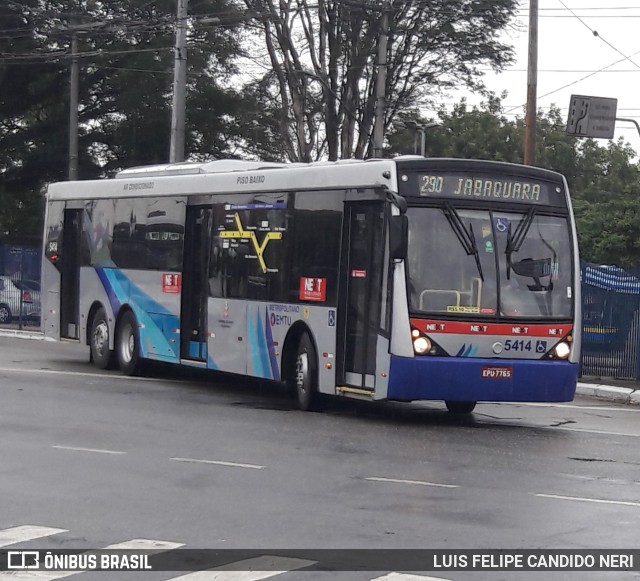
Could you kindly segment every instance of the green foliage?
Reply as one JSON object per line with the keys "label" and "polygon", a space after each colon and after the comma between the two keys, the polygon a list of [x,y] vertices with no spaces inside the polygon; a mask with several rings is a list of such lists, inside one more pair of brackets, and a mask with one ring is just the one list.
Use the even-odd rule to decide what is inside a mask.
{"label": "green foliage", "polygon": [[[554,107],[546,113],[538,112],[536,134],[536,165],[562,173],[567,179],[571,193],[576,217],[581,258],[590,262],[630,267],[640,265],[640,169],[635,151],[622,141],[602,143],[592,139],[577,139],[566,134],[566,124],[559,109]],[[523,163],[524,123],[522,118],[510,119],[504,114],[499,97],[491,96],[480,107],[469,107],[464,99],[450,111],[440,110],[437,119],[425,119],[414,109],[402,113],[388,137],[388,155],[414,153],[416,126],[439,125],[426,130],[426,156],[438,157],[476,158]]]}
{"label": "green foliage", "polygon": [[[15,237],[41,233],[41,212],[33,213],[41,204],[42,194],[48,183],[67,179],[68,172],[70,58],[72,29],[77,31],[79,60],[79,179],[87,179],[107,176],[124,167],[168,161],[170,136],[176,9],[175,0],[111,0],[105,3],[88,0],[61,1],[23,0],[0,4],[0,143],[0,232]],[[228,156],[229,152],[227,138],[232,127],[228,117],[239,113],[238,97],[218,81],[233,71],[233,59],[239,51],[238,12],[225,0],[202,0],[189,7],[194,24],[190,29],[186,150],[194,156]],[[219,13],[218,26],[209,25],[203,17]]]}
{"label": "green foliage", "polygon": [[[462,86],[482,91],[480,66],[500,70],[513,61],[513,48],[504,43],[501,35],[518,9],[517,0],[458,0],[422,0],[418,2],[392,2],[387,4],[365,0],[328,0],[285,2],[270,0],[243,0],[263,29],[255,35],[256,55],[252,58],[268,72],[260,79],[250,81],[247,88],[253,97],[258,97],[259,113],[265,111],[272,129],[265,134],[266,139],[274,129],[283,145],[282,151],[290,161],[310,161],[314,159],[364,158],[372,155],[376,121],[376,99],[383,68],[378,66],[378,53],[386,48],[384,90],[385,108],[383,126],[388,127],[398,113],[418,102],[425,103],[433,100],[441,90]],[[258,145],[257,150],[276,152],[267,141]]]}

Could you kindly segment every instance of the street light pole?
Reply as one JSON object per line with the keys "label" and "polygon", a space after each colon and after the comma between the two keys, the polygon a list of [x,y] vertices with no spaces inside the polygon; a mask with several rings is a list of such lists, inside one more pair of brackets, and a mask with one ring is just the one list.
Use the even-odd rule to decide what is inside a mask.
{"label": "street light pole", "polygon": [[420,137],[420,154],[425,158],[426,150],[426,134],[427,130],[435,127],[439,127],[441,125],[436,122],[430,122],[420,126],[417,122],[410,122],[410,124],[405,124],[405,127],[409,126],[415,128],[416,132],[414,139],[414,154],[418,154],[418,137]]}
{"label": "street light pole", "polygon": [[187,40],[187,30],[188,0],[178,0],[175,49],[173,93],[171,130],[170,157],[170,163],[185,161],[185,129],[186,107]]}

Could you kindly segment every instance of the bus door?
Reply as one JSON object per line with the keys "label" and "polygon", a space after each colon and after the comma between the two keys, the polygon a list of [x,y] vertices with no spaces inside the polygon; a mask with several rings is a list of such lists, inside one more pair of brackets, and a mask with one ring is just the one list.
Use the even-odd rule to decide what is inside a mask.
{"label": "bus door", "polygon": [[207,362],[207,320],[208,280],[207,276],[209,256],[209,245],[212,217],[212,210],[210,206],[188,206],[186,213],[185,235],[184,240],[181,307],[180,347],[181,359],[197,362]]}
{"label": "bus door", "polygon": [[384,215],[384,204],[380,202],[346,204],[343,240],[343,256],[340,279],[340,306],[338,350],[338,380],[342,385],[369,391],[373,391],[375,387],[377,343],[381,322],[381,303],[383,274],[385,258]]}
{"label": "bus door", "polygon": [[60,271],[60,334],[61,338],[79,339],[79,286],[80,264],[80,247],[83,209],[65,209],[63,221],[62,250],[58,264]]}

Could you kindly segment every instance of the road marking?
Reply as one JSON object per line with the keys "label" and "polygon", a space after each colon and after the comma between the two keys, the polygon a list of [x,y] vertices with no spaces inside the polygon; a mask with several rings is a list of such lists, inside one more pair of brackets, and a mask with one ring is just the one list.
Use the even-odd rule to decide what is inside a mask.
{"label": "road marking", "polygon": [[14,368],[10,368],[0,367],[0,372],[17,373],[46,374],[68,375],[72,376],[87,377],[114,380],[114,379],[134,381],[158,381],[159,378],[120,375],[116,374],[105,374],[84,372],[44,369]]}
{"label": "road marking", "polygon": [[536,429],[541,430],[574,432],[598,435],[616,436],[636,438],[640,438],[640,433],[617,432],[602,430],[593,430],[581,428],[576,428],[561,426],[538,425],[527,423],[515,423],[512,421],[502,420],[496,417],[495,421],[478,421],[477,424],[485,426],[504,426],[518,428]]}
{"label": "road marking", "polygon": [[592,406],[572,404],[546,403],[540,402],[493,402],[492,405],[507,406],[539,407],[548,408],[565,408],[579,410],[601,411],[622,412],[626,412],[633,413],[635,410],[637,413],[637,408],[622,404],[621,407],[596,406]]}
{"label": "road marking", "polygon": [[393,572],[388,574],[371,580],[372,581],[450,581],[450,579],[440,578],[436,577],[402,573]]}
{"label": "road marking", "polygon": [[78,447],[63,446],[57,445],[50,446],[56,449],[76,451],[89,452],[96,453],[107,454],[120,455],[127,453],[123,451],[118,451],[101,449],[97,449]]}
{"label": "road marking", "polygon": [[459,488],[459,485],[455,485],[435,483],[423,481],[397,479],[378,477],[365,477],[364,480],[380,482],[396,483],[405,484],[415,484],[419,485],[432,487],[451,488]]}
{"label": "road marking", "polygon": [[46,527],[29,525],[24,525],[0,530],[0,547],[28,541],[68,531],[64,529]]}
{"label": "road marking", "polygon": [[178,457],[174,457],[169,459],[172,460],[181,462],[196,463],[209,464],[225,466],[234,467],[248,468],[255,469],[261,469],[265,466],[251,464],[230,462],[226,461],[218,461],[202,459],[184,458]]}
{"label": "road marking", "polygon": [[[221,567],[190,573],[167,581],[257,581],[313,565],[318,562],[307,560],[266,555],[258,557],[242,560]],[[228,570],[229,565],[233,565],[234,571]],[[275,570],[260,570],[262,568]]]}
{"label": "road marking", "polygon": [[546,494],[538,493],[534,495],[536,496],[546,498],[577,501],[584,502],[619,505],[640,507],[640,502],[621,501],[598,499],[588,498]]}
{"label": "road marking", "polygon": [[[0,580],[13,581],[51,581],[84,573],[88,570],[82,569],[83,570],[65,571],[43,571],[35,570],[31,571],[21,570],[16,570],[0,572]],[[100,550],[153,550],[159,552],[168,551],[185,545],[178,543],[158,540],[142,539],[132,539],[132,540],[107,546]]]}
{"label": "road marking", "polygon": [[152,550],[161,552],[175,549],[184,546],[184,543],[179,543],[159,540],[147,539],[133,539],[128,541],[110,545],[104,548],[104,550]]}
{"label": "road marking", "polygon": [[601,430],[591,430],[579,428],[574,428],[558,426],[547,426],[542,429],[549,429],[554,430],[575,432],[592,434],[599,435],[617,436],[632,437],[636,438],[640,437],[640,433],[633,433],[617,432]]}

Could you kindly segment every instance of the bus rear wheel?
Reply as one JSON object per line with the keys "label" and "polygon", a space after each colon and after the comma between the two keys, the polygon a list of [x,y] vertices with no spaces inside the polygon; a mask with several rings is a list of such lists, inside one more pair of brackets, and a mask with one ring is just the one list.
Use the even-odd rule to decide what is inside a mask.
{"label": "bus rear wheel", "polygon": [[118,366],[123,373],[127,375],[132,375],[136,374],[139,368],[140,361],[138,324],[135,316],[132,311],[127,311],[123,315],[118,323],[115,340],[116,354]]}
{"label": "bus rear wheel", "polygon": [[456,414],[470,414],[475,409],[477,402],[473,401],[451,401],[447,400],[445,403],[447,408],[449,412]]}
{"label": "bus rear wheel", "polygon": [[292,384],[293,382],[299,406],[302,411],[317,411],[319,407],[318,378],[318,365],[316,351],[308,334],[304,333],[299,339]]}
{"label": "bus rear wheel", "polygon": [[103,307],[100,307],[95,313],[92,319],[90,334],[90,348],[91,360],[94,365],[100,369],[107,369],[112,366],[113,358],[113,352],[109,347],[109,328],[106,313]]}

